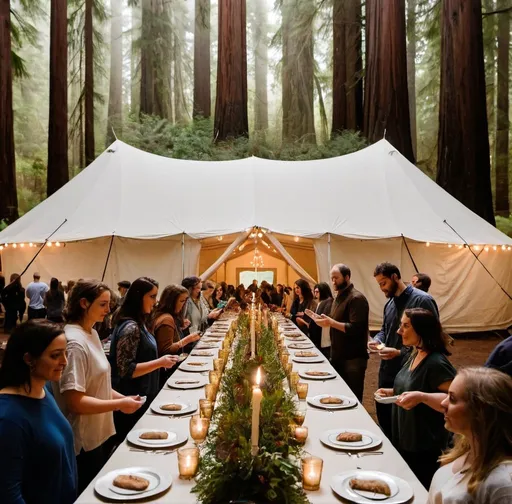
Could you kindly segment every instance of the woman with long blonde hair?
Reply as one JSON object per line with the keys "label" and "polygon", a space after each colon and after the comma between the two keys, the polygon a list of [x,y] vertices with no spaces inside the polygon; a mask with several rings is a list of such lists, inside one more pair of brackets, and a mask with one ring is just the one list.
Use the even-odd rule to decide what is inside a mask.
{"label": "woman with long blonde hair", "polygon": [[453,448],[443,455],[440,459],[442,466],[435,474],[429,492],[428,504],[508,504],[512,502],[512,378],[496,369],[480,368],[461,369],[449,387],[448,396],[441,402],[445,415],[445,427],[457,435]]}

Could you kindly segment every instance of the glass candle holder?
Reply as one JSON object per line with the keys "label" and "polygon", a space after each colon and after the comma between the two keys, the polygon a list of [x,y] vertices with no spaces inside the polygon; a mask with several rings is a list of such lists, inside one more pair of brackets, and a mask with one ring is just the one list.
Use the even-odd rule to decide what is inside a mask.
{"label": "glass candle holder", "polygon": [[181,479],[190,480],[196,475],[199,463],[199,449],[196,447],[185,447],[178,449],[178,460],[179,478]]}
{"label": "glass candle holder", "polygon": [[307,409],[307,405],[303,402],[300,402],[295,404],[295,410],[293,416],[293,420],[298,426],[302,426],[305,420],[306,413]]}
{"label": "glass candle holder", "polygon": [[297,372],[292,371],[290,374],[290,388],[292,392],[295,392],[296,391],[296,387],[299,381],[299,373]]}
{"label": "glass candle holder", "polygon": [[217,392],[217,388],[215,385],[211,384],[206,384],[205,387],[205,397],[208,401],[215,402]]}
{"label": "glass candle holder", "polygon": [[281,357],[281,361],[283,368],[287,368],[286,367],[288,363],[289,357],[285,355],[282,355]]}
{"label": "glass candle holder", "polygon": [[315,491],[319,490],[321,480],[323,465],[323,460],[320,458],[312,456],[302,458],[302,467],[303,489],[310,491]]}
{"label": "glass candle holder", "polygon": [[221,352],[224,351],[226,351],[227,352],[229,348],[229,340],[226,338],[225,337],[222,343],[222,348]]}
{"label": "glass candle holder", "polygon": [[224,349],[219,351],[219,357],[223,359],[226,363],[227,362],[229,354],[229,350],[228,349]]}
{"label": "glass candle holder", "polygon": [[210,401],[206,399],[200,399],[199,402],[200,416],[206,418],[210,420],[212,416],[213,412],[213,403]]}
{"label": "glass candle holder", "polygon": [[222,358],[216,358],[218,359],[214,359],[213,363],[215,371],[222,372],[224,366],[224,362]]}
{"label": "glass candle holder", "polygon": [[285,368],[286,373],[289,377],[292,371],[293,367],[293,366],[291,362],[289,362],[285,367]]}
{"label": "glass candle holder", "polygon": [[298,382],[296,386],[296,390],[298,398],[301,400],[305,400],[307,397],[309,385],[306,383],[302,382]]}
{"label": "glass candle holder", "polygon": [[217,371],[209,371],[209,380],[210,384],[215,385],[213,386],[219,387],[220,383],[220,373]]}
{"label": "glass candle holder", "polygon": [[296,426],[294,429],[293,434],[294,438],[297,442],[301,444],[305,444],[306,441],[308,436],[308,428],[305,426]]}
{"label": "glass candle holder", "polygon": [[209,426],[210,421],[208,418],[202,417],[199,415],[193,415],[190,420],[189,428],[191,437],[197,445],[203,442],[206,438]]}

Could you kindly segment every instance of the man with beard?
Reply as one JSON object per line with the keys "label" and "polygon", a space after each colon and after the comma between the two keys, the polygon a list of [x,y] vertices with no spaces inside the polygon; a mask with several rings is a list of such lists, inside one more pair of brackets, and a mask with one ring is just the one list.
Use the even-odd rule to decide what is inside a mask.
{"label": "man with beard", "polygon": [[331,278],[334,289],[337,293],[336,299],[333,301],[330,316],[323,314],[313,320],[321,327],[330,327],[332,365],[352,390],[360,402],[362,402],[364,386],[364,381],[368,358],[367,346],[369,326],[369,303],[363,294],[355,289],[351,281],[351,271],[345,264],[336,264],[331,271]]}
{"label": "man with beard", "polygon": [[[378,356],[382,359],[379,371],[378,388],[393,388],[395,378],[402,366],[409,352],[408,348],[402,346],[401,336],[397,333],[402,315],[405,309],[414,308],[422,308],[430,311],[438,317],[438,311],[436,303],[430,295],[410,285],[406,286],[402,280],[398,266],[385,262],[376,266],[374,273],[375,279],[388,300],[384,308],[383,324],[381,329],[369,346],[371,350],[379,350]],[[391,439],[391,415],[392,405],[376,403],[376,411],[381,430]]]}

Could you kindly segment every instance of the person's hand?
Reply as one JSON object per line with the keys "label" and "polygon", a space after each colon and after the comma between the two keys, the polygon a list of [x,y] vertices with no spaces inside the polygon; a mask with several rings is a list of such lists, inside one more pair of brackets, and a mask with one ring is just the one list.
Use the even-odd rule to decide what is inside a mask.
{"label": "person's hand", "polygon": [[120,404],[119,411],[126,414],[131,414],[138,410],[143,404],[139,396],[129,396],[119,400]]}
{"label": "person's hand", "polygon": [[218,309],[218,308],[213,310],[209,313],[208,318],[216,320],[220,315],[222,313],[222,309]]}
{"label": "person's hand", "polygon": [[191,321],[187,319],[185,319],[183,323],[182,328],[183,330],[188,328],[191,324]]}
{"label": "person's hand", "polygon": [[296,315],[296,317],[302,317],[304,316],[304,312],[298,312]]}
{"label": "person's hand", "polygon": [[297,317],[296,319],[296,323],[299,325],[304,326],[308,326],[308,325],[301,317]]}
{"label": "person's hand", "polygon": [[389,397],[393,396],[393,389],[391,388],[379,388],[374,394],[382,397]]}
{"label": "person's hand", "polygon": [[164,355],[158,359],[159,361],[160,366],[158,367],[168,369],[173,367],[178,361],[178,356],[174,355]]}
{"label": "person's hand", "polygon": [[400,395],[397,400],[395,404],[401,407],[406,410],[412,409],[422,402],[423,393],[418,391],[411,391],[409,392],[405,392]]}
{"label": "person's hand", "polygon": [[328,316],[324,314],[322,314],[320,318],[315,319],[315,322],[318,326],[323,327],[329,327],[332,325],[333,319]]}
{"label": "person's hand", "polygon": [[185,337],[183,341],[186,340],[186,344],[192,343],[198,341],[201,337],[201,333],[197,332],[195,332]]}
{"label": "person's hand", "polygon": [[373,339],[368,342],[368,348],[373,351],[377,351],[381,350],[385,347],[384,343],[374,339]]}
{"label": "person's hand", "polygon": [[400,356],[400,350],[390,347],[385,347],[379,351],[378,355],[384,360],[391,360]]}

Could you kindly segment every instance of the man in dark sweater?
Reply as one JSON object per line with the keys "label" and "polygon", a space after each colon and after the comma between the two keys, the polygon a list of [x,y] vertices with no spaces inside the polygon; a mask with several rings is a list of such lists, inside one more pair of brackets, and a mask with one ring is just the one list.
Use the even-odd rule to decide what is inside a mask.
{"label": "man in dark sweater", "polygon": [[321,327],[330,327],[332,365],[352,390],[360,402],[362,402],[364,386],[364,381],[368,358],[367,346],[369,326],[369,303],[363,294],[355,289],[351,281],[351,271],[345,264],[336,264],[331,271],[331,278],[334,289],[338,294],[332,304],[330,316],[324,315],[314,321]]}
{"label": "man in dark sweater", "polygon": [[[401,336],[397,333],[403,312],[409,308],[424,308],[439,317],[437,306],[432,297],[428,294],[411,286],[406,286],[402,280],[398,267],[389,263],[381,263],[375,268],[374,276],[381,290],[386,296],[388,300],[384,308],[383,324],[381,330],[369,344],[370,350],[379,350],[378,356],[382,359],[379,371],[378,388],[393,388],[395,378],[408,356],[409,349],[402,346]],[[392,405],[376,403],[376,411],[381,430],[391,439],[391,413]]]}
{"label": "man in dark sweater", "polygon": [[512,335],[507,338],[497,345],[490,355],[486,363],[485,362],[485,367],[494,368],[506,373],[512,377]]}

